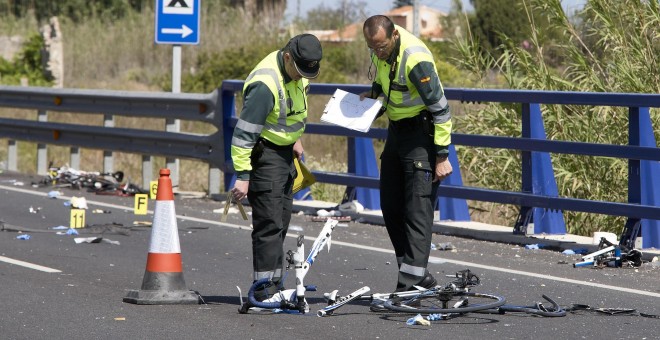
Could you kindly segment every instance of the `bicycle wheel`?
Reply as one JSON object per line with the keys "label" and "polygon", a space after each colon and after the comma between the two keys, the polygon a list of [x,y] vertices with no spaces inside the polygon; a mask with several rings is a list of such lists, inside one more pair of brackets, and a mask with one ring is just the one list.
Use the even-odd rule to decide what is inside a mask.
{"label": "bicycle wheel", "polygon": [[562,317],[566,315],[566,311],[562,308],[552,299],[545,295],[542,295],[543,298],[551,304],[551,306],[544,306],[542,302],[538,302],[533,306],[529,306],[509,305],[505,304],[495,309],[491,310],[482,310],[478,313],[503,314],[510,312],[516,312],[529,314],[541,316],[546,317]]}
{"label": "bicycle wheel", "polygon": [[504,297],[490,294],[471,292],[460,292],[452,293],[427,291],[419,294],[411,298],[405,299],[397,298],[389,299],[384,303],[384,307],[393,311],[405,313],[427,313],[431,314],[438,313],[465,313],[496,308],[505,304],[506,300]]}
{"label": "bicycle wheel", "polygon": [[566,315],[566,311],[562,309],[554,311],[555,310],[543,310],[536,306],[524,306],[506,305],[502,305],[497,309],[496,314],[504,314],[510,312],[516,312],[535,315],[546,317],[562,317]]}

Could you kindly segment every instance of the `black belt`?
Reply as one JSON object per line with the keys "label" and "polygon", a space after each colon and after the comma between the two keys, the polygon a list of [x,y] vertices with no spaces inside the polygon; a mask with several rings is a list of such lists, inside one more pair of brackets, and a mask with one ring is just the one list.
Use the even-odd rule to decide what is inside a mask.
{"label": "black belt", "polygon": [[393,126],[393,127],[397,129],[408,128],[417,128],[421,126],[424,122],[423,116],[422,113],[421,113],[413,117],[405,118],[396,121],[392,120],[389,121],[389,124]]}
{"label": "black belt", "polygon": [[286,145],[278,145],[274,143],[263,138],[259,138],[258,140],[258,144],[259,142],[261,143],[265,146],[272,149],[277,150],[287,150],[292,149],[294,144]]}

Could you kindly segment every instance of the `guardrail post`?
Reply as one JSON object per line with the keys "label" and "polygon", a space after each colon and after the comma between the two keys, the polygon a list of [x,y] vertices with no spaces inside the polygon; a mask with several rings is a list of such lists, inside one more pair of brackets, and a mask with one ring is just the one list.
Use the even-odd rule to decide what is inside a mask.
{"label": "guardrail post", "polygon": [[[362,176],[366,176],[378,178],[379,176],[372,140],[370,138],[354,137],[348,137],[347,140],[347,158],[348,168],[347,173]],[[378,189],[374,189],[358,187],[349,187],[346,188],[342,202],[343,203],[356,200],[367,209],[376,210],[380,210],[380,194]]]}
{"label": "guardrail post", "polygon": [[[438,189],[437,205],[440,215],[440,220],[465,221],[470,221],[469,209],[465,199],[450,198],[442,196],[441,189]],[[453,144],[449,146],[449,160],[454,171],[441,183],[444,185],[459,186],[463,186],[459,163],[456,153],[455,147]]]}
{"label": "guardrail post", "polygon": [[[174,158],[166,157],[166,166],[171,172],[170,176],[172,183],[173,188],[178,188],[180,177],[180,161],[178,158]],[[180,119],[166,119],[166,132],[173,132],[177,133],[180,132]]]}
{"label": "guardrail post", "polygon": [[150,183],[153,177],[153,157],[149,155],[142,155],[142,188],[150,188]]}
{"label": "guardrail post", "polygon": [[71,168],[76,169],[80,169],[80,148],[78,147],[71,147],[70,150],[70,164]]}
{"label": "guardrail post", "polygon": [[217,194],[220,194],[221,178],[222,173],[220,169],[214,166],[209,166],[208,181],[208,194],[209,196]]}
{"label": "guardrail post", "polygon": [[[532,152],[532,172],[533,194],[555,197],[559,197],[551,159],[550,154],[546,152]],[[559,234],[566,234],[566,229],[562,211],[553,209],[535,208],[533,217],[534,223],[534,233]],[[542,139],[546,138],[540,104],[530,104],[531,122],[531,138]]]}
{"label": "guardrail post", "polygon": [[[103,150],[103,172],[108,173],[114,172],[113,151]],[[104,114],[104,120],[103,127],[114,128],[114,117],[111,115]]]}
{"label": "guardrail post", "polygon": [[236,115],[235,100],[235,92],[232,90],[221,90],[222,128],[223,129],[222,133],[224,144],[224,163],[227,169],[222,169],[224,172],[224,185],[225,191],[229,191],[233,186],[235,179],[235,173],[227,171],[233,164],[231,157],[231,142],[233,131],[233,127],[230,123],[230,119]]}
{"label": "guardrail post", "polygon": [[[526,193],[530,193],[533,191],[532,180],[532,161],[531,152],[522,150],[521,153],[521,192]],[[513,229],[513,234],[533,234],[534,230],[528,230],[529,224],[533,218],[533,208],[528,206],[520,206],[519,214]],[[522,138],[531,138],[531,118],[530,105],[523,102],[521,115],[522,123]]]}
{"label": "guardrail post", "polygon": [[[645,160],[641,162],[641,177],[642,199],[642,205],[660,206],[660,162]],[[643,248],[660,248],[660,221],[644,219],[642,222],[642,228]],[[644,123],[640,125],[640,146],[657,147],[649,112],[649,108],[640,108],[640,120]]]}
{"label": "guardrail post", "polygon": [[[542,195],[552,197],[558,197],[558,191],[555,179],[550,156],[548,152],[527,152],[523,151],[523,165],[522,169],[523,175],[523,192],[531,192],[537,195]],[[521,207],[521,212],[515,227],[514,228],[514,233],[519,233],[530,234],[532,230],[527,230],[527,223],[533,222],[534,226],[533,234],[545,233],[548,234],[566,234],[566,228],[562,212],[554,209],[534,208],[530,219],[522,216],[528,214],[531,207]],[[541,104],[523,103],[522,110],[522,138],[546,139],[540,105]]]}
{"label": "guardrail post", "polygon": [[[355,174],[356,168],[357,158],[356,154],[357,154],[356,146],[355,137],[347,137],[347,174]],[[357,199],[356,197],[357,191],[357,187],[347,186],[343,195],[341,203],[349,202]]]}
{"label": "guardrail post", "polygon": [[[220,194],[220,190],[222,186],[222,173],[224,170],[220,164],[220,166],[214,165],[214,161],[209,163],[208,184],[208,193],[207,193],[209,197]],[[221,110],[222,110],[222,101],[221,92],[219,89],[215,89],[213,108],[214,114],[217,119],[220,126],[217,126],[218,130],[223,131],[225,124]],[[224,139],[221,139],[220,147],[224,149]]]}
{"label": "guardrail post", "polygon": [[[628,187],[628,202],[654,206],[660,206],[660,163],[652,161],[629,159]],[[629,218],[621,238],[620,243],[632,248],[660,248],[660,221],[654,220]],[[629,112],[629,145],[636,146],[657,147],[652,124],[648,107],[630,107]]]}
{"label": "guardrail post", "polygon": [[[47,156],[47,145],[43,143],[37,143],[37,175],[47,175],[48,171]],[[37,120],[40,122],[47,122],[48,120],[47,115],[47,111],[42,110],[38,110],[38,115]]]}
{"label": "guardrail post", "polygon": [[[355,165],[355,175],[379,178],[379,173],[374,149],[372,139],[359,137],[354,139],[355,155],[354,163]],[[355,199],[363,205],[367,209],[376,210],[380,210],[380,193],[378,189],[366,188],[359,187],[356,191]]]}
{"label": "guardrail post", "polygon": [[8,155],[7,166],[7,170],[12,171],[17,171],[17,141],[13,140],[8,140]]}

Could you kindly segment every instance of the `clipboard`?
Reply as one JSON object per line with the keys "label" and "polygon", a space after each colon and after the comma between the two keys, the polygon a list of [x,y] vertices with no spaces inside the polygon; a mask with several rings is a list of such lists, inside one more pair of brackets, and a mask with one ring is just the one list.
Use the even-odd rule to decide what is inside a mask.
{"label": "clipboard", "polygon": [[359,95],[347,92],[340,89],[337,89],[327,104],[321,117],[321,121],[365,133],[368,132],[382,105],[379,100],[368,98],[360,99]]}
{"label": "clipboard", "polygon": [[294,158],[294,164],[296,168],[297,174],[293,184],[292,193],[294,194],[301,190],[310,186],[316,182],[315,176],[311,173],[304,163],[299,161],[298,158]]}

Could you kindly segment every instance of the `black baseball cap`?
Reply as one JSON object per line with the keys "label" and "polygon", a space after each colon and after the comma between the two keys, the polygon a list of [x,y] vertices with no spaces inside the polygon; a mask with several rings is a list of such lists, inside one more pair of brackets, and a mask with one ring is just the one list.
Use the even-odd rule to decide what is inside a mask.
{"label": "black baseball cap", "polygon": [[301,34],[292,38],[289,42],[290,52],[293,59],[295,68],[303,77],[311,79],[317,77],[320,70],[320,62],[322,58],[322,48],[320,42],[317,37],[311,34]]}

